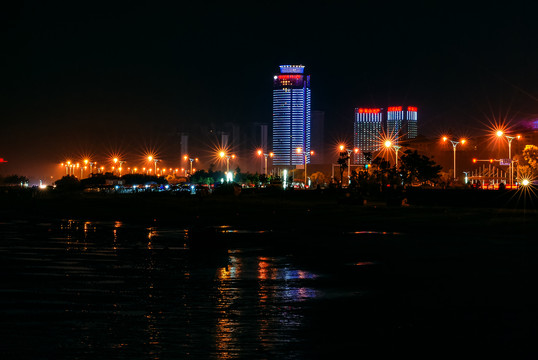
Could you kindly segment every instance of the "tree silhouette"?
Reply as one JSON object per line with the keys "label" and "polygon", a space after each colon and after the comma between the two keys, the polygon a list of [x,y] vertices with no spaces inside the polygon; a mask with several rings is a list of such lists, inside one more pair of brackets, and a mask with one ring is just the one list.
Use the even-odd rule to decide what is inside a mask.
{"label": "tree silhouette", "polygon": [[406,150],[400,160],[400,171],[404,184],[408,185],[415,181],[422,183],[433,182],[439,179],[442,167],[428,157],[423,155],[419,155],[417,151]]}
{"label": "tree silhouette", "polygon": [[337,163],[339,164],[340,176],[340,187],[342,187],[343,181],[343,177],[344,171],[348,168],[348,164],[347,164],[350,157],[347,151],[341,151],[339,154],[339,159],[338,157]]}

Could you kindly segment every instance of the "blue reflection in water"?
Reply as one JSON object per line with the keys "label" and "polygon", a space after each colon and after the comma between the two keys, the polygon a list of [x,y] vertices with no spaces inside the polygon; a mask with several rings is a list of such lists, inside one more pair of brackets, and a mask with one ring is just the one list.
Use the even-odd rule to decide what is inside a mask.
{"label": "blue reflection in water", "polygon": [[[237,356],[240,350],[261,348],[265,351],[274,351],[280,344],[297,342],[298,338],[292,334],[299,331],[302,324],[303,316],[295,304],[318,295],[317,291],[303,285],[303,280],[316,279],[316,275],[306,271],[289,268],[289,259],[282,257],[272,257],[254,256],[240,250],[230,250],[229,255],[229,265],[217,270],[217,287],[219,291],[217,301],[217,308],[221,310],[216,325],[215,337],[217,354],[219,358],[226,359]],[[242,337],[248,334],[250,338],[247,343]]]}

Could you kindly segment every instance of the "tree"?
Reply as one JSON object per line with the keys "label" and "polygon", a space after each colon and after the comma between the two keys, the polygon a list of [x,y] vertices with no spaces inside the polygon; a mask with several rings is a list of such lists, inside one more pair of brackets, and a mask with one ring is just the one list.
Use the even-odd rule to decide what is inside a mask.
{"label": "tree", "polygon": [[428,157],[423,155],[419,155],[417,151],[406,150],[400,160],[400,167],[403,183],[408,185],[415,181],[422,183],[433,182],[437,180],[440,176],[441,166],[436,164],[435,162]]}
{"label": "tree", "polygon": [[340,187],[342,187],[343,181],[343,175],[348,166],[348,164],[347,164],[350,157],[350,156],[347,151],[342,151],[339,153],[339,157],[337,161],[337,162],[340,166],[339,171],[340,169],[340,178],[341,182],[340,183]]}
{"label": "tree", "polygon": [[27,185],[29,181],[27,177],[14,174],[15,175],[10,175],[4,178],[0,178],[0,184],[3,184],[11,186],[18,185],[18,186]]}
{"label": "tree", "polygon": [[526,162],[535,172],[538,171],[538,147],[534,145],[526,145],[522,153],[523,157]]}
{"label": "tree", "polygon": [[310,175],[310,178],[312,182],[313,186],[315,186],[323,184],[326,182],[326,176],[323,172],[319,171],[317,172],[315,172]]}
{"label": "tree", "polygon": [[209,184],[213,182],[214,182],[213,177],[210,175],[213,175],[213,171],[210,170],[211,174],[207,172],[204,170],[197,170],[190,178],[190,182],[196,184]]}
{"label": "tree", "polygon": [[81,184],[79,180],[73,175],[66,175],[60,179],[55,182],[56,188],[59,190],[65,191],[69,191],[80,190],[81,188]]}

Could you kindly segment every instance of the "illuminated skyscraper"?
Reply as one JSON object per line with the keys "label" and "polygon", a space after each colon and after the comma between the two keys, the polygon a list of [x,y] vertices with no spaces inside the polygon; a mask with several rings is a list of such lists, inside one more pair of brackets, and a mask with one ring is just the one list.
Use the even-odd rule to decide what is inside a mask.
{"label": "illuminated skyscraper", "polygon": [[367,164],[364,153],[367,152],[373,153],[378,150],[380,135],[383,131],[383,116],[382,109],[378,108],[356,108],[355,111],[354,134],[354,147],[359,149],[358,153],[354,155],[354,162],[357,164]]}
{"label": "illuminated skyscraper", "polygon": [[[310,137],[311,115],[311,100],[310,79],[310,75],[304,75],[304,65],[282,65],[280,68],[280,74],[274,76],[273,95],[273,151],[274,155],[273,162],[274,165],[300,165],[304,164],[304,153],[307,157],[306,162],[310,163]],[[297,153],[297,148],[301,148],[302,153]]]}
{"label": "illuminated skyscraper", "polygon": [[405,138],[408,139],[414,139],[417,137],[418,133],[418,126],[417,122],[418,116],[418,111],[417,107],[409,106],[407,108],[406,117],[404,123]]}
{"label": "illuminated skyscraper", "polygon": [[403,129],[404,113],[401,106],[391,106],[387,108],[387,116],[385,134],[389,137],[394,139],[394,143],[397,144],[403,135]]}
{"label": "illuminated skyscraper", "polygon": [[387,118],[385,131],[387,135],[395,138],[397,144],[399,140],[413,139],[417,137],[417,107],[408,106],[406,111],[402,106],[392,106],[387,108]]}
{"label": "illuminated skyscraper", "polygon": [[417,137],[417,107],[408,106],[406,111],[402,106],[389,106],[386,112],[386,120],[383,119],[383,109],[379,108],[361,108],[355,109],[354,136],[354,146],[359,150],[354,159],[356,164],[366,164],[364,152],[375,152],[382,146],[381,139],[385,137],[390,137],[395,145],[404,140],[413,139]]}

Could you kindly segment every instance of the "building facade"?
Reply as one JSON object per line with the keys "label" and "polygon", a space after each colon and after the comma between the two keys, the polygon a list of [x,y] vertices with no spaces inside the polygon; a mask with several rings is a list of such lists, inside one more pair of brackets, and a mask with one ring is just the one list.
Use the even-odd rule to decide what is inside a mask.
{"label": "building facade", "polygon": [[[306,163],[310,163],[310,153],[311,101],[310,76],[304,74],[304,65],[282,65],[280,68],[280,74],[274,75],[273,88],[273,165],[288,166],[303,165],[305,161],[304,153],[306,155]],[[300,154],[296,149],[301,148]]]}
{"label": "building facade", "polygon": [[360,149],[357,153],[353,155],[355,164],[361,164],[363,165],[367,163],[366,158],[364,153],[373,153],[379,149],[380,137],[384,130],[383,115],[383,109],[379,108],[356,108],[355,111],[354,134],[354,147]]}
{"label": "building facade", "polygon": [[417,107],[409,106],[407,108],[400,106],[391,106],[387,108],[386,124],[385,131],[387,136],[394,139],[395,144],[398,144],[400,140],[404,140],[415,139],[418,134],[417,119],[418,111]]}
{"label": "building facade", "polygon": [[401,141],[411,140],[417,138],[418,132],[417,120],[418,118],[418,111],[417,107],[409,106],[405,107],[401,106],[390,106],[385,109],[381,108],[355,108],[354,135],[354,147],[360,149],[354,158],[355,163],[362,165],[366,164],[366,160],[364,156],[365,152],[374,152],[379,150],[383,145],[382,140],[386,138],[390,138],[394,145],[399,145]]}

